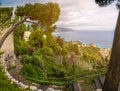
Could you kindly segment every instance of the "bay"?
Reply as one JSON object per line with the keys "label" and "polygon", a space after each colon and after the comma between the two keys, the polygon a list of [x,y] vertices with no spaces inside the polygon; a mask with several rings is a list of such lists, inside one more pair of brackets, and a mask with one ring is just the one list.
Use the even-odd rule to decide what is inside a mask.
{"label": "bay", "polygon": [[114,31],[70,31],[68,32],[56,32],[52,35],[59,36],[61,36],[63,38],[67,41],[79,41],[84,43],[85,44],[94,43],[96,46],[104,48],[111,48],[112,46],[114,34]]}

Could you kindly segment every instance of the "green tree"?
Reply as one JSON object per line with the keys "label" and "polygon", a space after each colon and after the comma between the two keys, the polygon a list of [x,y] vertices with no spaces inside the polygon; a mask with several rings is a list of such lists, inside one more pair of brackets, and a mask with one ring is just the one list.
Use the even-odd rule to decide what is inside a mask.
{"label": "green tree", "polygon": [[31,25],[29,24],[28,23],[27,30],[31,30]]}
{"label": "green tree", "polygon": [[45,59],[51,61],[54,59],[54,53],[53,49],[47,46],[43,46],[43,49],[42,47],[40,51],[44,58]]}
{"label": "green tree", "polygon": [[12,12],[13,8],[11,7],[0,7],[0,33],[3,34],[5,32],[3,30],[6,28],[10,27],[10,26],[12,22],[11,23]]}
{"label": "green tree", "polygon": [[14,31],[14,38],[15,36],[14,40],[16,38],[19,39],[17,38],[22,39],[24,38],[24,33],[26,30],[26,25],[24,24],[22,24],[18,26]]}
{"label": "green tree", "polygon": [[76,53],[78,56],[80,52],[79,53],[79,48],[77,44],[74,44],[72,41],[71,43],[70,41],[69,46],[70,51],[72,51]]}
{"label": "green tree", "polygon": [[[119,42],[120,38],[120,11],[119,13],[117,23],[114,36],[114,40],[113,43],[111,56],[109,65],[108,72],[107,71],[105,82],[103,87],[103,91],[119,91],[120,79],[120,55],[119,57],[120,53],[120,48],[119,44],[120,46],[120,40]],[[110,4],[114,1],[116,1],[116,0],[95,0],[96,3],[100,6],[105,6]],[[119,9],[120,5],[120,0],[117,0],[117,2],[117,4],[116,4]]]}
{"label": "green tree", "polygon": [[38,20],[39,23],[41,28],[45,30],[50,29],[56,26],[52,26],[59,18],[60,13],[60,9],[58,4],[57,3],[53,3],[49,2],[51,3],[41,4],[33,4],[35,5],[30,4],[26,4],[24,7],[18,6],[16,10],[16,15],[23,17],[24,16],[31,16],[31,19],[36,20]]}
{"label": "green tree", "polygon": [[[7,31],[1,39],[0,42],[0,49],[2,45],[5,40],[10,33],[13,32],[13,31],[18,25],[23,23],[26,22],[34,23],[35,24],[38,26],[39,26],[43,29],[41,30],[49,30],[47,29],[52,28],[53,24],[59,19],[60,11],[59,5],[55,3],[37,4],[39,3],[35,4],[27,4],[24,6],[18,6],[16,10],[16,15],[20,17],[21,17],[22,20],[19,21],[14,24],[8,31],[8,33]],[[32,21],[32,20],[36,20],[37,22],[37,23]],[[28,21],[28,17],[30,20]]]}
{"label": "green tree", "polygon": [[[18,25],[14,31],[13,33],[14,37],[14,43],[15,53],[17,56],[23,54],[30,54],[28,48],[29,50],[30,46],[24,39],[24,33],[26,30],[26,25],[24,24],[20,24],[22,25]],[[14,20],[13,19],[14,22],[18,20],[18,19],[16,16]]]}
{"label": "green tree", "polygon": [[64,39],[59,36],[57,37],[56,38],[56,42],[63,48],[65,46],[65,42]]}
{"label": "green tree", "polygon": [[[93,46],[88,45],[90,46],[88,47],[89,46],[81,48],[82,53],[83,57],[82,58],[85,62],[89,63],[95,68],[99,68],[105,64],[102,62],[104,61],[103,58],[100,52],[100,49]],[[102,61],[102,60],[103,60],[103,61]]]}
{"label": "green tree", "polygon": [[38,29],[33,31],[31,32],[33,33],[31,33],[29,41],[31,45],[37,48],[42,48],[45,42],[45,38],[43,36],[44,34],[42,30]]}

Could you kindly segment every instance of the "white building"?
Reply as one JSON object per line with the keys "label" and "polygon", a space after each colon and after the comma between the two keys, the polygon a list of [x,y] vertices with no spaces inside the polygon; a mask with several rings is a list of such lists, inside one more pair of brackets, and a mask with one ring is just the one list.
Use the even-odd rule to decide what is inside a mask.
{"label": "white building", "polygon": [[29,36],[30,38],[31,32],[29,31],[25,31],[24,33],[24,37],[25,41],[29,41]]}

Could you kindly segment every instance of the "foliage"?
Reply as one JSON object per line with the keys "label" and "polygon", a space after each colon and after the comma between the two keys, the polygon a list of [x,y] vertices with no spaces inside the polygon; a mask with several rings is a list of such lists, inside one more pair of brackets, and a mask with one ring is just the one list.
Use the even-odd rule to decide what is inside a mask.
{"label": "foliage", "polygon": [[64,48],[63,47],[65,46],[65,42],[64,39],[59,36],[57,37],[56,38],[57,43],[61,46],[60,47]]}
{"label": "foliage", "polygon": [[32,63],[32,56],[27,55],[23,55],[22,58],[21,62],[24,64],[27,64]]}
{"label": "foliage", "polygon": [[39,20],[37,21],[41,23],[40,24],[41,28],[46,30],[54,28],[52,27],[52,23],[53,24],[59,19],[60,11],[59,5],[56,3],[49,3],[51,2],[44,4],[33,4],[35,5],[31,4],[27,4],[24,6],[18,6],[16,10],[16,15],[19,16],[23,16],[21,17],[26,16],[31,16],[31,19],[35,20]]}
{"label": "foliage", "polygon": [[42,48],[44,44],[45,40],[45,38],[43,36],[44,34],[42,30],[38,29],[33,31],[32,32],[30,36],[29,42],[33,47]]}
{"label": "foliage", "polygon": [[48,60],[53,60],[54,52],[52,49],[52,48],[45,46],[43,48],[42,47],[40,51],[44,58]]}
{"label": "foliage", "polygon": [[[58,20],[60,12],[59,5],[55,3],[48,3],[46,4],[26,4],[25,6],[21,6],[17,7],[16,11],[16,15],[23,18],[25,16],[31,16],[31,18],[29,19],[35,20],[40,23],[39,27],[34,24],[28,26],[28,28],[23,24],[16,29],[14,33],[15,49],[16,54],[22,56],[22,60],[21,61],[24,65],[21,71],[22,75],[26,77],[26,78],[36,82],[41,83],[63,84],[67,83],[71,81],[76,81],[81,79],[81,75],[85,73],[86,72],[92,72],[94,74],[98,73],[94,70],[98,70],[98,69],[107,67],[107,63],[100,53],[100,49],[92,45],[86,46],[87,47],[82,46],[82,43],[76,42],[67,42],[62,38],[53,36],[52,34],[56,28],[56,25],[53,24]],[[30,41],[24,41],[23,36],[23,35],[26,30],[27,29],[32,32],[31,33],[29,40]],[[30,29],[31,26],[34,29]],[[91,75],[92,73],[88,73]],[[47,35],[46,36],[46,37],[43,36]],[[16,19],[17,21],[17,16]]]}
{"label": "foliage", "polygon": [[0,52],[0,55],[4,54],[4,52]]}
{"label": "foliage", "polygon": [[[19,25],[16,29],[15,29],[13,33],[14,37],[14,43],[15,45],[14,46],[16,55],[30,54],[30,56],[33,52],[34,50],[35,49],[31,47],[24,39],[24,33],[26,30],[26,25],[24,24]],[[13,23],[19,20],[18,19],[18,18],[17,15],[13,21]]]}
{"label": "foliage", "polygon": [[103,58],[103,57],[100,52],[99,49],[100,51],[100,49],[93,46],[88,46],[90,47],[86,47],[82,48],[83,54],[83,59],[89,63],[95,68],[99,67],[97,68],[101,67],[105,67],[102,65],[107,64],[104,62],[106,62]]}
{"label": "foliage", "polygon": [[14,40],[16,38],[23,39],[24,35],[24,33],[26,30],[26,25],[24,24],[22,24],[18,26],[14,31]]}
{"label": "foliage", "polygon": [[3,29],[10,27],[11,23],[12,12],[13,8],[11,7],[6,8],[8,7],[0,7],[0,32],[3,33]]}
{"label": "foliage", "polygon": [[73,51],[78,55],[79,54],[79,50],[78,45],[71,42],[69,44],[69,48],[72,52]]}
{"label": "foliage", "polygon": [[17,55],[30,54],[28,50],[29,46],[24,40],[17,39],[19,40],[13,42],[17,43],[16,44],[15,47],[15,51],[16,55]]}
{"label": "foliage", "polygon": [[22,90],[15,84],[13,83],[12,85],[10,82],[6,77],[4,74],[4,72],[2,68],[0,66],[0,91],[24,91]]}
{"label": "foliage", "polygon": [[[81,43],[76,44],[73,42],[65,42],[64,39],[63,39],[59,37],[55,37],[50,34],[51,35],[48,35],[46,39],[44,37],[43,39],[43,34],[42,30],[38,29],[39,30],[34,30],[31,35],[30,40],[31,41],[27,42],[29,45],[35,48],[35,52],[31,55],[27,54],[22,56],[22,61],[24,65],[22,72],[23,74],[26,78],[39,83],[42,82],[47,82],[51,83],[51,81],[54,83],[55,82],[59,79],[56,78],[62,78],[59,80],[60,84],[65,82],[63,81],[68,79],[67,78],[71,79],[70,78],[69,76],[73,76],[72,80],[77,80],[74,76],[79,75],[77,74],[82,74],[85,72],[94,70],[98,70],[99,68],[106,67],[106,65],[105,61],[100,53],[100,49],[91,45],[84,47],[79,48],[78,46],[82,45]],[[34,44],[41,42],[39,41],[41,41],[43,45],[40,47],[37,45]],[[37,72],[39,69],[40,71],[43,75],[42,75],[38,77],[38,73]],[[49,77],[54,78],[56,79],[50,81],[48,81],[48,79]],[[39,80],[41,81],[36,81],[35,79]],[[31,73],[28,71],[32,70]],[[51,40],[50,38],[51,36]],[[61,44],[62,43],[64,44]],[[29,68],[31,69],[28,69]],[[26,74],[28,75],[25,75]],[[29,76],[30,75],[32,76]],[[42,77],[44,78],[41,78]]]}
{"label": "foliage", "polygon": [[26,64],[26,66],[25,64],[21,71],[22,74],[25,75],[29,76],[30,77],[37,78],[45,76],[44,75],[43,70],[42,70],[37,67],[30,64]]}

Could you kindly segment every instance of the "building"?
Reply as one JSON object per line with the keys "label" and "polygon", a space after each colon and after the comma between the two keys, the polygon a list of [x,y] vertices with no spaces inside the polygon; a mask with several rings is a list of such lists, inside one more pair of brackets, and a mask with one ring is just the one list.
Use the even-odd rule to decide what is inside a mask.
{"label": "building", "polygon": [[25,31],[24,33],[24,37],[25,41],[29,41],[29,39],[31,32],[29,31]]}

